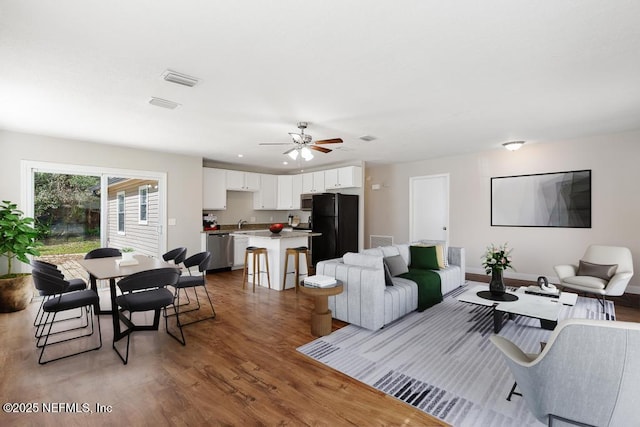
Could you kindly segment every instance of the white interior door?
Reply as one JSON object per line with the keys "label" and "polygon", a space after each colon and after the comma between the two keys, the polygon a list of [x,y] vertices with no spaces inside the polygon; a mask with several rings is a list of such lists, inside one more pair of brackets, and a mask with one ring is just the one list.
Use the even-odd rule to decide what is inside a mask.
{"label": "white interior door", "polygon": [[449,174],[410,177],[410,241],[425,240],[443,240],[448,241],[449,201]]}

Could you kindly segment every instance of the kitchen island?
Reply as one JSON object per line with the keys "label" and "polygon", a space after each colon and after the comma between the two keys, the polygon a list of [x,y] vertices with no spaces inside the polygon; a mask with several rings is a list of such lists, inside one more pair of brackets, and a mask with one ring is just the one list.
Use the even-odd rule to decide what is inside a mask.
{"label": "kitchen island", "polygon": [[[289,231],[285,229],[276,235],[267,230],[261,231],[240,231],[231,233],[234,236],[241,236],[248,237],[248,246],[252,246],[263,247],[267,249],[270,274],[271,288],[279,291],[295,287],[294,278],[293,274],[288,274],[284,289],[283,282],[284,268],[286,249],[303,246],[309,247],[311,237],[318,236],[322,234],[304,231]],[[300,263],[300,275],[307,274],[307,267],[303,260]],[[268,287],[268,282],[263,275],[260,285],[264,287]],[[260,257],[261,264],[259,270],[266,271],[266,267],[262,257]],[[251,262],[249,262],[249,275],[253,274],[253,267]],[[290,271],[293,271],[293,258],[289,262]],[[252,282],[249,276],[247,281]]]}

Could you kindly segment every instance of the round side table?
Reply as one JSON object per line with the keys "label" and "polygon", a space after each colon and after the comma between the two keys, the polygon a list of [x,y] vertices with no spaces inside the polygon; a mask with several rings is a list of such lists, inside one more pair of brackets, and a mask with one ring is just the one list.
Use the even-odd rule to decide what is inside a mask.
{"label": "round side table", "polygon": [[323,336],[331,334],[332,324],[332,315],[331,310],[328,309],[328,297],[331,296],[340,294],[343,290],[343,283],[337,280],[337,284],[329,287],[317,287],[305,286],[303,281],[301,281],[299,289],[301,293],[314,297],[315,306],[313,311],[311,314],[311,333],[315,336]]}

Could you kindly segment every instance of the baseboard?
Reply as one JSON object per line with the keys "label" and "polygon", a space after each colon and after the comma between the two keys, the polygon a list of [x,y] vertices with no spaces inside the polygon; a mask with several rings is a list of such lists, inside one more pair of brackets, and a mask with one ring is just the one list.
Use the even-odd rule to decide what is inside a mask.
{"label": "baseboard", "polygon": [[[640,289],[636,286],[629,286],[624,295],[617,297],[607,297],[607,300],[611,300],[616,304],[628,307],[636,308],[640,308]],[[515,287],[537,285],[537,277],[531,280],[509,277],[504,277],[504,281],[506,285]],[[465,277],[466,280],[485,283],[489,283],[490,279],[490,276],[483,273],[482,274],[472,273],[466,273]],[[558,283],[557,278],[550,278],[549,283]]]}

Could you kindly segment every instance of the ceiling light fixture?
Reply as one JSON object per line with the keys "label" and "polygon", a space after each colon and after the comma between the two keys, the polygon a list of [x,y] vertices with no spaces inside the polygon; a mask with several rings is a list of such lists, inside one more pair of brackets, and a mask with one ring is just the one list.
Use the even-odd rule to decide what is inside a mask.
{"label": "ceiling light fixture", "polygon": [[162,74],[162,78],[166,81],[173,83],[178,84],[189,87],[193,87],[199,83],[199,79],[171,70],[167,70]]}
{"label": "ceiling light fixture", "polygon": [[311,151],[308,147],[305,146],[300,149],[300,153],[302,157],[305,161],[309,161],[310,160],[314,157]]}
{"label": "ceiling light fixture", "polygon": [[506,149],[511,151],[515,151],[519,149],[524,145],[525,141],[511,141],[502,144]]}
{"label": "ceiling light fixture", "polygon": [[164,99],[155,97],[151,97],[148,102],[152,105],[164,108],[171,109],[175,109],[181,105],[182,104],[176,103],[176,102]]}
{"label": "ceiling light fixture", "polygon": [[306,146],[299,146],[297,147],[292,149],[284,153],[285,154],[289,156],[292,160],[296,160],[299,156],[303,158],[306,162],[310,160],[314,157],[310,149]]}

